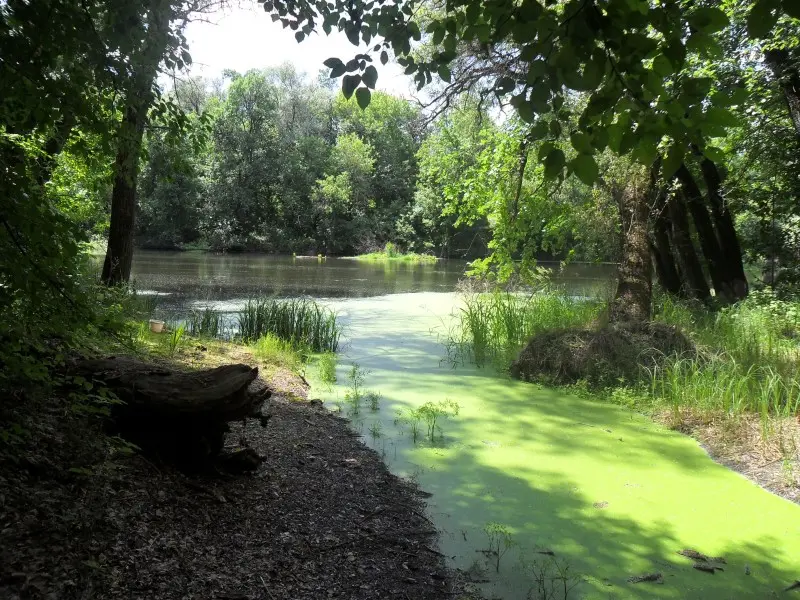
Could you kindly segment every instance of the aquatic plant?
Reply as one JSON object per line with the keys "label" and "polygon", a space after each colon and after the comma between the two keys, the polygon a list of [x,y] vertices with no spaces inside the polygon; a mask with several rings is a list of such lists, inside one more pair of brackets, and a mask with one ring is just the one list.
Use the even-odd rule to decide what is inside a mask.
{"label": "aquatic plant", "polygon": [[365,379],[370,371],[364,369],[357,363],[353,363],[347,377],[347,382],[348,388],[345,394],[345,401],[349,403],[351,407],[351,413],[357,415],[360,411],[361,400],[366,396],[363,388]]}
{"label": "aquatic plant", "polygon": [[373,439],[377,439],[377,438],[381,437],[382,426],[380,421],[376,420],[369,426],[369,431]]}
{"label": "aquatic plant", "polygon": [[569,600],[572,591],[583,582],[583,578],[575,573],[567,561],[557,559],[551,550],[544,550],[537,551],[543,558],[537,559],[527,566],[526,570],[533,580],[533,584],[528,591],[527,596],[528,600]]}
{"label": "aquatic plant", "polygon": [[432,443],[435,439],[437,429],[441,435],[442,431],[438,423],[444,418],[457,416],[460,408],[457,402],[448,399],[437,402],[428,402],[416,409],[421,419],[425,421],[427,425],[427,435]]}
{"label": "aquatic plant", "polygon": [[325,352],[317,358],[319,380],[328,387],[332,386],[337,380],[336,373],[336,369],[338,362],[338,356],[333,352]]}
{"label": "aquatic plant", "polygon": [[496,522],[487,522],[483,529],[489,540],[489,545],[488,550],[483,551],[486,556],[494,559],[495,570],[499,573],[501,560],[510,549],[517,544],[512,538],[510,530],[505,526]]}
{"label": "aquatic plant", "polygon": [[378,411],[381,397],[380,392],[370,391],[365,394],[365,397],[372,411]]}
{"label": "aquatic plant", "polygon": [[311,352],[337,352],[341,333],[341,328],[333,311],[311,299],[302,298],[288,299],[266,298],[249,299],[238,316],[239,335],[243,341],[248,342],[256,340],[266,334],[272,334],[283,340],[291,342],[297,346],[307,347]]}
{"label": "aquatic plant", "polygon": [[224,327],[220,313],[209,307],[205,307],[200,310],[196,309],[191,311],[188,316],[186,324],[188,334],[194,337],[209,338],[217,338],[222,337]]}

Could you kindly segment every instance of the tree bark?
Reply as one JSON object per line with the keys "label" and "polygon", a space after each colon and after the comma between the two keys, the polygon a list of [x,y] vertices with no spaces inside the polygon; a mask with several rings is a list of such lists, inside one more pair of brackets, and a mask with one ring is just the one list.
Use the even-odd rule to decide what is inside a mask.
{"label": "tree bark", "polygon": [[142,32],[145,40],[141,48],[132,58],[133,73],[124,88],[125,94],[124,110],[117,137],[117,151],[114,172],[114,185],[112,191],[110,225],[107,249],[101,279],[107,286],[129,281],[132,263],[137,196],[137,183],[143,136],[149,110],[155,98],[154,87],[158,67],[168,48],[170,24],[173,14],[171,0],[151,0],[146,6],[143,21],[146,25]]}
{"label": "tree bark", "polygon": [[685,295],[680,273],[676,264],[669,232],[670,224],[667,212],[667,205],[666,194],[661,194],[658,201],[653,226],[653,242],[652,246],[653,260],[658,279],[664,290],[673,295],[678,296]]}
{"label": "tree bark", "polygon": [[668,195],[667,207],[671,229],[670,235],[675,251],[677,262],[683,281],[682,285],[684,294],[705,302],[710,298],[710,290],[691,236],[688,217],[683,197],[678,193]]}
{"label": "tree bark", "polygon": [[91,381],[98,382],[115,393],[122,402],[111,407],[114,430],[145,450],[186,465],[199,466],[215,459],[223,449],[224,434],[228,431],[228,423],[256,417],[265,425],[268,418],[261,413],[261,407],[271,394],[269,388],[255,384],[259,369],[242,364],[226,365],[212,369],[192,372],[172,371],[156,365],[125,357],[114,358],[83,361],[76,365],[75,371]]}
{"label": "tree bark", "polygon": [[789,50],[785,49],[778,49],[765,52],[765,58],[780,86],[787,104],[788,112],[796,131],[799,141],[800,139],[800,64],[790,56]]}
{"label": "tree bark", "polygon": [[651,315],[652,293],[652,270],[651,251],[648,232],[649,198],[652,188],[644,178],[632,173],[626,182],[611,187],[611,193],[618,206],[622,228],[622,241],[621,256],[618,272],[618,287],[610,308],[610,320],[614,322],[647,321]]}
{"label": "tree bark", "polygon": [[139,101],[130,102],[121,121],[117,147],[117,154],[114,170],[115,176],[112,194],[109,235],[106,255],[102,273],[102,281],[108,285],[114,285],[129,281],[132,263],[137,195],[137,186],[139,159],[141,151],[146,114],[146,108],[135,106]]}
{"label": "tree bark", "polygon": [[683,191],[698,237],[703,255],[707,263],[709,273],[717,298],[725,302],[733,301],[736,297],[726,269],[726,260],[704,201],[703,195],[692,174],[684,163],[678,170],[676,175]]}
{"label": "tree bark", "polygon": [[712,216],[722,250],[725,263],[725,272],[735,300],[744,299],[748,293],[748,285],[742,259],[742,252],[732,217],[721,191],[722,185],[722,179],[716,164],[708,159],[702,159],[701,168],[705,182]]}

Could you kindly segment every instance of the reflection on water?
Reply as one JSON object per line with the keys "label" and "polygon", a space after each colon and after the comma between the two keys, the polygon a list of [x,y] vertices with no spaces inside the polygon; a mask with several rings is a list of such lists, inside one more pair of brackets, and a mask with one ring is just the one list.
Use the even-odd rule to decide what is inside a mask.
{"label": "reflection on water", "polygon": [[[452,292],[468,266],[463,260],[446,260],[431,264],[413,264],[398,262],[373,263],[336,258],[320,260],[313,258],[294,258],[289,256],[149,251],[140,250],[135,253],[132,276],[137,289],[169,294],[171,308],[183,308],[190,304],[207,303],[219,306],[220,302],[242,299],[261,294],[273,294],[286,297],[307,296],[322,298],[365,297],[417,292]],[[614,265],[572,264],[554,275],[554,282],[565,287],[568,294],[587,295],[607,289],[615,271]]]}

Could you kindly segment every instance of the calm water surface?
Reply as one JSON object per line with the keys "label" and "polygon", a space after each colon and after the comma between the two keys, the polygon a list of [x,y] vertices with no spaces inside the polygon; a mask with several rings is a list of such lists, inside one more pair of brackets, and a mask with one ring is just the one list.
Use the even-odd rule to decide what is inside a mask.
{"label": "calm water surface", "polygon": [[[261,294],[284,296],[308,296],[322,298],[351,298],[422,292],[453,292],[467,267],[467,261],[445,260],[432,264],[413,264],[397,262],[371,263],[338,258],[323,259],[253,254],[218,254],[183,252],[137,251],[133,263],[133,277],[137,289],[165,295],[164,303],[175,308],[205,303],[212,304],[239,300]],[[564,286],[569,293],[579,295],[595,293],[608,287],[615,271],[614,265],[574,264],[554,275],[554,282]],[[554,269],[558,269],[558,263],[551,263]]]}

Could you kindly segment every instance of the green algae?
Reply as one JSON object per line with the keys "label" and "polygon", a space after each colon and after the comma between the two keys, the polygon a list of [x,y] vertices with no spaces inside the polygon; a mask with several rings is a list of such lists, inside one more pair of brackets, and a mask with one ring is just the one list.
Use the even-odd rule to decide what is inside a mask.
{"label": "green algae", "polygon": [[[378,412],[363,412],[354,424],[364,433],[379,424],[381,435],[364,438],[381,453],[394,472],[416,480],[430,494],[429,514],[441,533],[440,549],[458,567],[489,581],[481,585],[486,595],[509,599],[526,598],[535,581],[530,567],[556,558],[584,579],[569,598],[639,598],[712,599],[773,597],[800,575],[800,507],[766,492],[739,475],[712,461],[693,439],[660,427],[645,417],[622,409],[516,381],[489,370],[463,367],[453,369],[442,360],[445,350],[439,342],[456,301],[456,295],[425,293],[346,301],[335,304],[346,323],[346,349],[337,372],[341,383],[353,362],[370,372],[364,387],[380,392],[382,399]],[[396,414],[445,399],[458,403],[460,413],[442,423],[437,441],[415,440]],[[513,542],[495,573],[494,559],[486,553],[492,542],[485,532],[488,523],[504,526]],[[712,575],[692,568],[693,561],[676,553],[687,548],[727,559],[723,570]],[[664,583],[628,583],[629,576],[660,572]],[[347,391],[341,386],[321,395],[331,406]]]}

